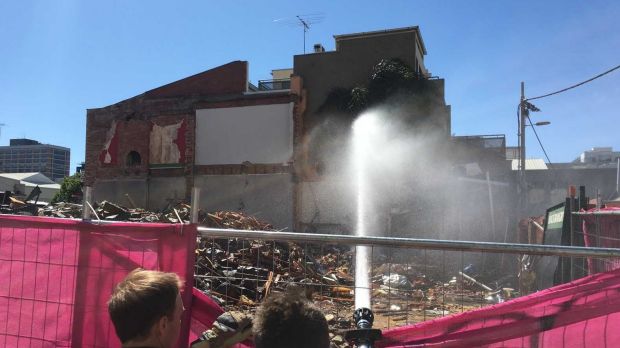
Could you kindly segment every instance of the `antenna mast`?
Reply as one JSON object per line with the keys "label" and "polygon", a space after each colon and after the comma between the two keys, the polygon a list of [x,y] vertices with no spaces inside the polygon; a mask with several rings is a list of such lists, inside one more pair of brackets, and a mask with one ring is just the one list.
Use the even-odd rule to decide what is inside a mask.
{"label": "antenna mast", "polygon": [[303,49],[304,55],[306,52],[306,34],[310,27],[306,21],[298,15],[296,17],[300,22],[303,28]]}
{"label": "antenna mast", "polygon": [[272,22],[276,23],[285,24],[285,25],[299,27],[300,25],[303,29],[303,49],[304,55],[306,52],[306,36],[312,25],[322,22],[325,16],[321,13],[312,13],[314,14],[297,15],[293,17],[286,17],[277,19]]}

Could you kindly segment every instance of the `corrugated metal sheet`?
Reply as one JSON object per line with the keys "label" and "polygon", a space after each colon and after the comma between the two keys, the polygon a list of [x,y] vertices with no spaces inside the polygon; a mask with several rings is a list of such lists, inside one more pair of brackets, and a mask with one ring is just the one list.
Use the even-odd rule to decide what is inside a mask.
{"label": "corrugated metal sheet", "polygon": [[[525,164],[526,171],[527,170],[547,170],[548,168],[546,164],[543,159],[526,159]],[[514,170],[519,170],[519,161],[518,159],[514,159],[512,160],[511,161],[511,169]]]}
{"label": "corrugated metal sheet", "polygon": [[38,172],[33,172],[29,173],[0,173],[0,177],[18,181],[22,181],[34,184],[44,185],[45,184],[56,184],[55,182],[46,176]]}

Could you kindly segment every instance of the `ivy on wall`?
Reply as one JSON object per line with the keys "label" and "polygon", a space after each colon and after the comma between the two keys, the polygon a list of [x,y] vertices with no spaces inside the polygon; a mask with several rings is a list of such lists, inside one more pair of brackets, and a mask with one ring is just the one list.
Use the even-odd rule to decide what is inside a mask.
{"label": "ivy on wall", "polygon": [[415,82],[420,80],[420,76],[408,65],[401,60],[393,58],[394,59],[384,59],[374,66],[367,86],[357,86],[351,89],[339,87],[334,89],[329,93],[324,102],[319,108],[319,113],[328,112],[336,112],[355,115],[366,109],[383,101],[387,98],[399,92],[406,91],[412,91],[415,87]]}

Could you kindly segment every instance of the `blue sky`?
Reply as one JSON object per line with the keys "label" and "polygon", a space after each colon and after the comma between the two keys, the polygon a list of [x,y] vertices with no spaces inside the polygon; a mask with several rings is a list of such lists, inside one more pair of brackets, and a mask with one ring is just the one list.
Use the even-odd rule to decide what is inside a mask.
{"label": "blue sky", "polygon": [[[520,80],[526,83],[526,96],[531,97],[553,91],[581,81],[620,64],[620,1],[441,1],[205,1],[89,1],[67,0],[45,1],[16,0],[0,2],[0,122],[7,125],[1,129],[0,145],[7,145],[10,138],[23,137],[72,148],[72,172],[84,156],[86,109],[106,106],[156,87],[234,60],[249,60],[251,80],[269,79],[271,69],[292,67],[293,55],[303,52],[301,28],[288,26],[273,20],[298,14],[323,13],[325,19],[312,27],[307,37],[307,46],[320,42],[329,50],[335,49],[332,35],[418,25],[427,49],[426,66],[433,74],[446,79],[446,102],[452,105],[452,132],[458,135],[489,134],[506,134],[509,145],[517,145],[516,106],[519,100]],[[620,151],[618,128],[620,97],[620,70],[582,87],[535,103],[543,112],[534,114],[534,121],[552,121],[551,125],[537,128],[552,162],[569,161],[593,146],[612,146]],[[543,157],[530,130],[527,143],[528,157]]]}

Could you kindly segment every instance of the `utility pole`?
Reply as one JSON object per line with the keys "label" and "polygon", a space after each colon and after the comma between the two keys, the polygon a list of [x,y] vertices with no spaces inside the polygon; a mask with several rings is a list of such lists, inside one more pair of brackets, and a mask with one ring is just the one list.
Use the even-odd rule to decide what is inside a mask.
{"label": "utility pole", "polygon": [[617,196],[619,192],[620,180],[620,157],[617,158],[617,163],[616,188],[616,194]]}
{"label": "utility pole", "polygon": [[524,89],[524,82],[521,82],[521,95],[519,109],[520,113],[519,132],[519,173],[520,199],[520,208],[522,217],[525,215],[527,203],[526,167],[525,134],[526,120],[528,111],[526,104]]}

